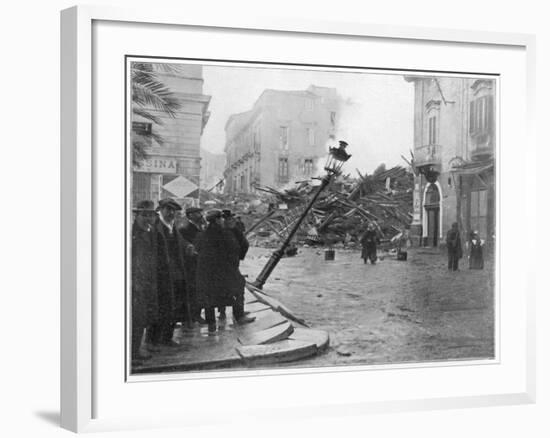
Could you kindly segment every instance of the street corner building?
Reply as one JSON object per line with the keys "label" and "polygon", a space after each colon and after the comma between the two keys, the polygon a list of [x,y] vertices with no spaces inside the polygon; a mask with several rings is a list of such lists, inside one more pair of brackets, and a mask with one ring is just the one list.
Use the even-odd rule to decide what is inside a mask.
{"label": "street corner building", "polygon": [[[131,64],[133,69],[145,68],[152,73],[153,79],[158,81],[158,88],[151,90],[151,94],[157,93],[160,99],[143,101],[132,97],[131,108],[131,127],[130,138],[134,152],[136,143],[141,143],[142,156],[133,160],[131,178],[132,205],[136,205],[140,200],[148,199],[157,203],[161,199],[169,197],[177,200],[182,204],[196,204],[197,190],[200,185],[201,161],[201,138],[206,124],[210,118],[209,105],[211,97],[203,94],[203,66],[196,64],[165,64],[145,63],[140,61]],[[137,86],[134,73],[132,75],[132,89]],[[172,110],[166,106],[168,99],[174,103]],[[144,83],[146,88],[150,83]]]}
{"label": "street corner building", "polygon": [[450,229],[453,222],[457,222],[464,237],[474,230],[490,245],[494,244],[495,220],[495,110],[496,80],[491,78],[471,78],[420,76],[406,76],[405,80],[414,85],[414,164],[415,174],[413,198],[413,220],[411,226],[411,237],[414,243],[421,246],[437,246],[444,241],[445,233]]}
{"label": "street corner building", "polygon": [[340,101],[335,88],[322,87],[311,85],[305,90],[294,91],[267,89],[260,96],[249,111],[232,115],[225,125],[226,143],[225,192],[230,194],[252,192],[257,185],[264,185],[272,187],[283,187],[296,180],[309,178],[316,175],[318,162],[326,157],[327,143],[329,139],[334,138]]}

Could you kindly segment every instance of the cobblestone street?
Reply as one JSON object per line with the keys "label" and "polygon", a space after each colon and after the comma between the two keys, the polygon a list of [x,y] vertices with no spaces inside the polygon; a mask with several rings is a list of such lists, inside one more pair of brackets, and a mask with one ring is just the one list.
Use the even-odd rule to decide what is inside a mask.
{"label": "cobblestone street", "polygon": [[[335,261],[324,261],[324,249],[302,248],[296,257],[282,259],[264,287],[266,292],[282,302],[314,328],[329,331],[331,341],[328,352],[312,359],[284,366],[310,367],[315,366],[337,366],[349,364],[378,364],[492,358],[495,352],[494,329],[494,289],[493,264],[488,261],[484,270],[468,270],[466,258],[462,259],[459,272],[448,272],[445,253],[430,249],[409,249],[408,261],[403,262],[387,257],[374,265],[364,265],[357,250],[336,250]],[[249,281],[253,280],[266,262],[271,250],[263,248],[251,248],[241,267],[242,274],[248,275]]]}

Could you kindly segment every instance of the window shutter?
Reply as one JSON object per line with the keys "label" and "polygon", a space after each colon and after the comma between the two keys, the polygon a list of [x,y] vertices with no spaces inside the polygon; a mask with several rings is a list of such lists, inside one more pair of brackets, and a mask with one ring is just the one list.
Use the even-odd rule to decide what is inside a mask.
{"label": "window shutter", "polygon": [[490,96],[487,96],[487,129],[488,133],[492,135],[494,132],[495,125],[494,110],[494,98],[492,95],[488,95]]}
{"label": "window shutter", "polygon": [[470,134],[473,134],[475,130],[475,125],[474,127],[475,121],[475,101],[471,101],[470,104],[470,109],[469,126],[469,130]]}
{"label": "window shutter", "polygon": [[481,129],[482,125],[482,102],[481,98],[477,98],[479,99],[476,99],[476,107],[475,112],[476,116],[475,125],[475,131],[477,132]]}

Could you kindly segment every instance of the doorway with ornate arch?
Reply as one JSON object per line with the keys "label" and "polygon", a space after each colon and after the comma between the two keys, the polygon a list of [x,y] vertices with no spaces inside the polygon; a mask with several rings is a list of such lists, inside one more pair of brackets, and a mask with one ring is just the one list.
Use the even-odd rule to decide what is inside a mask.
{"label": "doorway with ornate arch", "polygon": [[437,247],[439,243],[440,228],[441,226],[440,220],[441,208],[440,204],[441,198],[439,187],[434,183],[430,183],[426,189],[424,197],[425,230],[424,239],[424,246],[430,246]]}

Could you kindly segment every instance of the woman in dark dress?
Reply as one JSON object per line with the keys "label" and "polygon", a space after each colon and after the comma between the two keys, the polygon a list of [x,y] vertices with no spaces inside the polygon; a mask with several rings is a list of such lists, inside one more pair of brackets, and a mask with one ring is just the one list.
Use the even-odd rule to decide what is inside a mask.
{"label": "woman in dark dress", "polygon": [[481,240],[477,231],[473,231],[471,234],[470,243],[469,266],[470,269],[484,269],[483,250],[483,246],[484,242]]}

